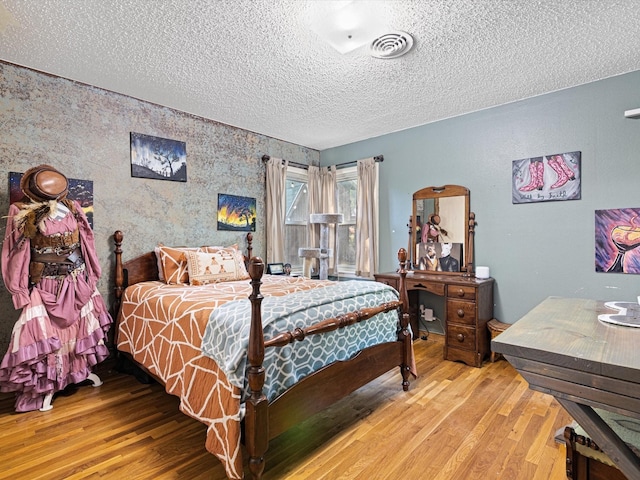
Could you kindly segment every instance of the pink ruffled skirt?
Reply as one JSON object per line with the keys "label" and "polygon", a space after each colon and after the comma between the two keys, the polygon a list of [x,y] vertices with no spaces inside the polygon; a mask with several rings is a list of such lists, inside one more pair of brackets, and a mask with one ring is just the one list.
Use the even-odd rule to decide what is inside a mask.
{"label": "pink ruffled skirt", "polygon": [[84,381],[92,372],[91,368],[108,357],[110,353],[105,343],[112,319],[102,297],[96,289],[90,290],[82,278],[68,277],[60,280],[45,277],[31,292],[29,305],[24,308],[13,329],[9,347],[0,365],[0,392],[16,392],[15,411],[22,412],[40,409],[46,395],[62,390],[68,385]]}

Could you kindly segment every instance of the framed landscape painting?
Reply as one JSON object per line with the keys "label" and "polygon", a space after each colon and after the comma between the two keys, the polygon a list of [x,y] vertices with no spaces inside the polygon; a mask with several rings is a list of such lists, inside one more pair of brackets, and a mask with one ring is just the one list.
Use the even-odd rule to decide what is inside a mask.
{"label": "framed landscape painting", "polygon": [[217,218],[218,230],[243,231],[251,232],[255,231],[256,223],[256,198],[239,196],[227,194],[218,194],[218,205]]}
{"label": "framed landscape painting", "polygon": [[131,132],[131,177],[187,182],[186,147],[186,143],[184,142]]}

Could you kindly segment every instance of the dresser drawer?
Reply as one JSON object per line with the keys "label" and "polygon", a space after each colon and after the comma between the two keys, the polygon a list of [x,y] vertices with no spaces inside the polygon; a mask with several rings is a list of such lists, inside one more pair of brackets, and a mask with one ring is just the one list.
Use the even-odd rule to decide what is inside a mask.
{"label": "dresser drawer", "polygon": [[458,348],[469,350],[475,350],[476,346],[476,328],[449,324],[447,327],[447,340],[448,346]]}
{"label": "dresser drawer", "polygon": [[447,310],[447,322],[452,323],[460,323],[470,325],[475,325],[476,321],[476,306],[475,302],[460,301],[448,299],[446,304]]}
{"label": "dresser drawer", "polygon": [[422,279],[418,279],[407,277],[406,280],[406,286],[407,290],[422,290],[433,293],[439,296],[445,296],[445,284],[441,282],[432,282]]}
{"label": "dresser drawer", "polygon": [[399,283],[398,279],[394,278],[384,277],[377,277],[376,275],[375,279],[379,282],[387,285],[392,287],[397,290],[399,289]]}
{"label": "dresser drawer", "polygon": [[455,298],[469,300],[476,300],[476,288],[468,286],[453,285],[449,285],[447,289],[447,296],[450,298]]}

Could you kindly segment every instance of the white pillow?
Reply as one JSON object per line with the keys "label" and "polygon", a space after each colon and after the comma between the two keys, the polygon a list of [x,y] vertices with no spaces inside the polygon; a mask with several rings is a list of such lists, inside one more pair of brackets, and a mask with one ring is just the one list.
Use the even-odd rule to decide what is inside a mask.
{"label": "white pillow", "polygon": [[233,248],[225,248],[213,252],[191,251],[185,251],[189,281],[190,285],[202,285],[213,283],[246,279],[250,277],[246,270],[241,252]]}

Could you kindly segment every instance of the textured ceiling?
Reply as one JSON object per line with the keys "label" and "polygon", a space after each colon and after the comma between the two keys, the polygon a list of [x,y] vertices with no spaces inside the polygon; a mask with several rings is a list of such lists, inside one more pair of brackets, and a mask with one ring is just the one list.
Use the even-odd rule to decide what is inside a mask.
{"label": "textured ceiling", "polygon": [[321,150],[640,69],[640,0],[416,0],[376,1],[369,7],[386,20],[390,30],[401,29],[415,37],[414,49],[401,58],[387,60],[370,57],[365,46],[343,56],[319,39],[309,26],[320,16],[341,6],[345,2],[293,0],[2,0],[0,7],[0,59],[131,96],[283,140]]}

